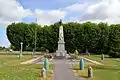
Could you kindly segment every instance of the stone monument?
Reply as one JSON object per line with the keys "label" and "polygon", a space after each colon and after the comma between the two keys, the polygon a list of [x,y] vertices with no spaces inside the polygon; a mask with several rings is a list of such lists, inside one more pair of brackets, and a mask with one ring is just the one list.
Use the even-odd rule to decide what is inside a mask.
{"label": "stone monument", "polygon": [[66,58],[67,51],[65,49],[64,34],[63,31],[62,20],[60,20],[59,24],[60,22],[59,33],[59,37],[58,46],[58,50],[56,52],[56,57],[62,58]]}

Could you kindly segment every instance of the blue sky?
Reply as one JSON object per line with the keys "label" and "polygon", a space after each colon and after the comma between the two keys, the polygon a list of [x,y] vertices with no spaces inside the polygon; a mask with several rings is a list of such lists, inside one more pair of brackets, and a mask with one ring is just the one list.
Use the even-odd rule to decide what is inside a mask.
{"label": "blue sky", "polygon": [[[25,9],[29,9],[33,11],[35,11],[35,9],[49,10],[53,10],[56,9],[54,10],[58,9],[63,8],[70,5],[78,2],[78,1],[82,3],[84,1],[80,0],[82,1],[78,0],[51,0],[53,1],[49,0],[17,0],[20,5],[21,3],[21,6]],[[0,26],[0,46],[3,46],[8,47],[10,44],[8,40],[7,41],[6,32],[6,27],[4,26]],[[30,22],[28,23],[32,22],[35,22],[36,21],[34,16],[30,17],[32,16],[28,17],[27,17],[23,19],[23,22]]]}
{"label": "blue sky", "polygon": [[31,10],[35,10],[37,8],[45,10],[49,10],[52,9],[50,10],[55,9],[64,8],[65,7],[71,5],[75,3],[79,3],[77,2],[82,3],[84,3],[82,2],[87,0],[18,0],[23,6],[25,8],[30,8]]}
{"label": "blue sky", "polygon": [[7,41],[6,32],[7,25],[11,24],[13,22],[28,22],[26,23],[36,22],[41,25],[48,24],[48,25],[58,21],[58,20],[62,19],[64,23],[65,22],[69,22],[72,21],[83,22],[90,21],[98,23],[101,22],[108,22],[109,24],[116,23],[120,23],[120,10],[118,10],[120,7],[120,0],[10,0],[0,0],[0,46],[10,47],[9,46],[10,44],[8,40]]}
{"label": "blue sky", "polygon": [[9,41],[7,40],[6,31],[6,27],[1,27],[0,25],[0,46],[6,46],[6,48],[9,44]]}

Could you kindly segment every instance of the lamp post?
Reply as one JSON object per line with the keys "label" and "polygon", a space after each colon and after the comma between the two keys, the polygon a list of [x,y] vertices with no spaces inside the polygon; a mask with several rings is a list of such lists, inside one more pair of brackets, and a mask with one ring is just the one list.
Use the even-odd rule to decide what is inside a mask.
{"label": "lamp post", "polygon": [[37,42],[36,38],[37,40],[36,35],[37,37],[36,26],[35,29],[35,33],[34,44],[33,55],[33,57],[37,57],[35,56],[36,54],[36,40]]}
{"label": "lamp post", "polygon": [[[35,28],[35,41],[34,45],[35,43],[34,48],[34,54],[33,55],[37,54],[36,53],[36,48],[37,36],[37,30],[36,32],[37,28],[36,30],[37,25]],[[37,17],[36,19],[36,24],[37,22]]]}
{"label": "lamp post", "polygon": [[36,27],[35,30],[35,50],[34,54],[36,54]]}
{"label": "lamp post", "polygon": [[21,43],[21,48],[19,58],[22,59],[22,55],[23,43],[21,41],[20,45]]}

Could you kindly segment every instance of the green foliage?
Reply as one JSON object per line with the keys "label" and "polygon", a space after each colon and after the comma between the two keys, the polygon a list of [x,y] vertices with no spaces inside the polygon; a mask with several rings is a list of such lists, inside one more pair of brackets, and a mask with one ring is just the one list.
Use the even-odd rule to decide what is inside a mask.
{"label": "green foliage", "polygon": [[8,49],[4,47],[1,47],[0,45],[0,51],[7,51]]}
{"label": "green foliage", "polygon": [[109,55],[112,57],[120,57],[120,25],[111,25],[110,28],[109,43],[109,50],[110,48]]}
{"label": "green foliage", "polygon": [[93,50],[96,46],[98,42],[98,37],[99,29],[97,25],[97,24],[89,22],[85,22],[87,23],[83,23],[83,32],[84,30],[83,35],[84,35],[83,40],[83,47],[86,52],[86,50],[87,48],[89,52],[90,49],[92,52],[92,48]]}
{"label": "green foliage", "polygon": [[[72,22],[68,23],[62,24],[64,29],[65,47],[67,51],[67,52],[74,53],[75,50],[78,50],[78,52],[86,52],[86,51],[90,53],[104,54],[108,54],[109,52],[110,56],[114,53],[115,54],[119,55],[119,48],[120,40],[119,42],[120,35],[119,37],[120,30],[119,30],[120,25],[114,25],[108,26],[108,24],[106,23],[99,23],[99,24],[88,22],[82,23],[82,24],[74,22]],[[40,25],[33,23],[29,24],[21,23],[13,23],[7,27],[7,36],[11,44],[12,49],[17,50],[21,49],[20,48],[20,42],[23,42],[23,49],[28,51],[32,51],[35,47],[35,31],[37,36],[36,39],[37,43],[36,45],[36,49],[40,51],[44,51],[49,50],[49,52],[54,52],[57,50],[57,46],[59,34],[59,29],[60,23],[56,22],[58,23],[53,24],[49,26],[47,26],[41,27]],[[118,53],[115,52],[117,51]]]}
{"label": "green foliage", "polygon": [[99,29],[98,38],[98,42],[96,48],[96,52],[99,54],[105,53],[104,54],[108,53],[108,49],[107,51],[108,45],[109,31],[109,27],[107,23],[99,23],[98,25]]}
{"label": "green foliage", "polygon": [[14,50],[19,50],[20,48],[20,43],[23,42],[23,47],[24,51],[27,47],[33,47],[34,37],[33,39],[34,36],[35,31],[34,33],[35,30],[35,27],[38,27],[36,25],[38,24],[31,23],[33,24],[28,25],[30,24],[20,23],[16,23],[18,24],[13,23],[10,25],[8,25],[7,30],[7,35],[8,39],[12,45],[13,47],[14,45]]}
{"label": "green foliage", "polygon": [[75,55],[79,55],[79,53],[76,49],[74,53]]}

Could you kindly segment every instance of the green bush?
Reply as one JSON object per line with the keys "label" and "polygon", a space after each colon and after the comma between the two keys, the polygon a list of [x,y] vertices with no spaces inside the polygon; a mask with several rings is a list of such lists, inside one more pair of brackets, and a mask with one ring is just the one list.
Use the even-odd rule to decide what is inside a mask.
{"label": "green bush", "polygon": [[79,54],[78,50],[75,50],[74,54],[78,56]]}
{"label": "green bush", "polygon": [[109,53],[109,56],[112,57],[116,58],[120,58],[120,53],[119,52],[115,52],[111,50]]}

